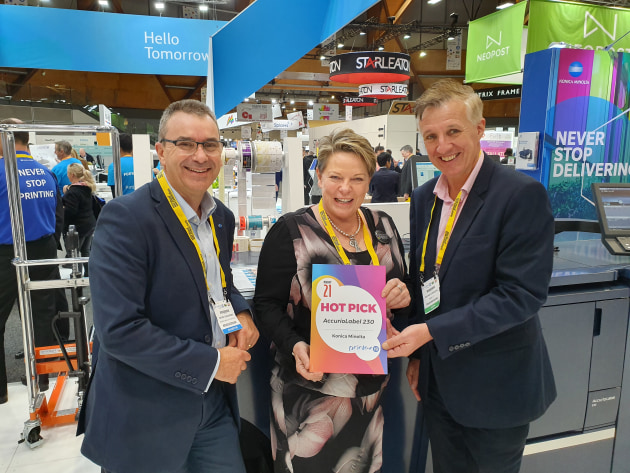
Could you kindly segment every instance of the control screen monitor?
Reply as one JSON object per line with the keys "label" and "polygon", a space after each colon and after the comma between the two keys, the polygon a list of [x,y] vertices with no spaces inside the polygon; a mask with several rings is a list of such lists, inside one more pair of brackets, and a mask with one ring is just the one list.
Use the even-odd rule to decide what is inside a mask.
{"label": "control screen monitor", "polygon": [[412,170],[412,184],[413,188],[415,188],[422,185],[435,177],[439,176],[442,173],[430,162],[426,162],[416,161],[412,163],[413,167]]}
{"label": "control screen monitor", "polygon": [[598,217],[601,227],[603,242],[613,254],[625,254],[630,255],[630,183],[592,183],[592,189],[595,200]]}

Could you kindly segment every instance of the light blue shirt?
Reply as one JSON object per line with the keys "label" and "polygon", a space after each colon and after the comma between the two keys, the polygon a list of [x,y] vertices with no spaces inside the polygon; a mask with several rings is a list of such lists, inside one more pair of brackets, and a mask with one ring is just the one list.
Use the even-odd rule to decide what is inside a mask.
{"label": "light blue shirt", "polygon": [[[216,203],[213,198],[207,192],[204,196],[201,203],[201,217],[198,216],[196,212],[172,186],[171,189],[183,211],[185,216],[190,223],[198,243],[206,265],[206,277],[209,288],[208,294],[214,301],[219,302],[224,299],[220,273],[220,265],[214,245],[214,241],[212,232],[212,228],[208,220],[209,216],[216,210]],[[217,349],[222,348],[226,346],[226,339],[215,315],[212,304],[208,301],[209,306],[210,320],[213,332],[213,341],[212,346]],[[205,391],[208,390],[216,374],[220,361],[220,352],[218,352],[217,362]]]}

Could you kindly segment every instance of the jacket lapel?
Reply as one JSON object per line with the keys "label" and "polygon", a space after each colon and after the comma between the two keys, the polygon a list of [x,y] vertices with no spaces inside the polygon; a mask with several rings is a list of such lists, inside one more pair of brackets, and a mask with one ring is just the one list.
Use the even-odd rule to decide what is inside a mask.
{"label": "jacket lapel", "polygon": [[453,258],[459,245],[467,233],[475,218],[485,203],[484,199],[493,173],[493,164],[484,154],[484,161],[477,177],[466,200],[465,204],[458,219],[447,247],[440,269],[440,279],[443,281]]}
{"label": "jacket lapel", "polygon": [[[208,296],[201,263],[194,245],[190,240],[186,232],[177,218],[161,188],[157,179],[150,184],[150,188],[152,197],[156,203],[155,208],[162,219],[165,225],[167,231],[182,254],[193,276],[199,295],[202,300],[207,301]],[[207,303],[202,304],[209,318],[209,308]]]}

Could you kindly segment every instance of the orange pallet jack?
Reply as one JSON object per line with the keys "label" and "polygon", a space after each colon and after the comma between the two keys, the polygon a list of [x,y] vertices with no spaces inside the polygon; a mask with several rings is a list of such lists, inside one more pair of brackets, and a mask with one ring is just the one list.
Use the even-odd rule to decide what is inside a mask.
{"label": "orange pallet jack", "polygon": [[[59,264],[71,261],[73,268],[70,280],[44,281],[30,281],[29,290],[47,288],[56,283],[70,286],[72,298],[72,311],[58,313],[52,320],[53,332],[58,343],[56,346],[38,347],[31,346],[34,352],[31,358],[35,363],[26,363],[27,369],[31,374],[27,378],[28,391],[37,393],[32,399],[29,420],[25,422],[23,431],[19,443],[26,442],[31,449],[42,444],[41,428],[75,422],[82,404],[90,371],[90,358],[91,348],[88,344],[88,336],[86,328],[85,306],[90,300],[82,294],[82,286],[88,282],[86,278],[81,277],[82,260],[88,261],[88,258],[77,258],[78,234],[71,225],[66,240],[66,244],[73,257],[54,261]],[[59,402],[65,389],[69,387],[71,378],[77,378],[77,406],[61,411]],[[54,374],[58,374],[55,386],[49,398],[39,391],[38,376],[44,374]],[[62,319],[68,319],[72,321],[75,338],[74,343],[63,342],[57,323]],[[20,264],[37,264],[44,260],[14,263],[18,268]],[[34,366],[35,370],[29,370],[28,365]]]}

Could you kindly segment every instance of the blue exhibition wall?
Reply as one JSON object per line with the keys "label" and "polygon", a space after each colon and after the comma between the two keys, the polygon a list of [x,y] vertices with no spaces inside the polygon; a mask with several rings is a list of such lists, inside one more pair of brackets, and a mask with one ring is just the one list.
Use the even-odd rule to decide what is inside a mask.
{"label": "blue exhibition wall", "polygon": [[14,67],[101,72],[205,76],[207,72],[209,38],[227,22],[71,10],[8,5],[0,5],[0,67]]}
{"label": "blue exhibition wall", "polygon": [[539,132],[538,169],[525,172],[537,179],[547,187],[555,218],[585,219],[596,220],[591,186],[594,182],[630,183],[630,122],[628,116],[630,105],[630,54],[577,49],[549,49],[526,55],[519,132]]}

